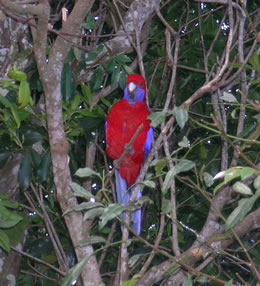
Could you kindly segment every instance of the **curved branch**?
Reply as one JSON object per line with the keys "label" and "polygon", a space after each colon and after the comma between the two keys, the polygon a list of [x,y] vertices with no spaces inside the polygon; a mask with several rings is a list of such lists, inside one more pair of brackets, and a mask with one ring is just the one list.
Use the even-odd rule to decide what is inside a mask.
{"label": "curved branch", "polygon": [[[180,262],[185,256],[186,258],[185,263],[187,265],[191,265],[198,261],[202,259],[204,254],[215,251],[219,253],[226,248],[235,241],[235,237],[230,233],[224,233],[221,227],[218,232],[213,236],[208,236],[205,241],[201,243],[195,247],[184,252],[178,259]],[[172,261],[167,260],[159,265],[154,267],[149,271],[137,282],[136,286],[149,286],[156,282],[161,280],[166,277],[166,271],[169,270],[170,266],[173,265]],[[259,228],[260,224],[260,209],[258,209],[251,213],[241,222],[234,227],[233,230],[239,237],[241,237],[250,231]],[[171,276],[170,280],[167,285],[178,285],[176,283],[182,283],[186,276],[180,268],[178,268]],[[185,268],[185,264],[183,266]],[[223,233],[223,235],[220,234]]]}

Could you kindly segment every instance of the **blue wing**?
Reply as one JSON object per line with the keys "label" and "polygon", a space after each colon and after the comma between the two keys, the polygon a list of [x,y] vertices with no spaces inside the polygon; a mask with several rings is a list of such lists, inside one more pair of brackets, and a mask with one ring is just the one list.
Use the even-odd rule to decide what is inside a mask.
{"label": "blue wing", "polygon": [[147,157],[152,145],[154,136],[154,132],[152,127],[150,127],[149,132],[148,130],[147,137],[145,143],[144,150],[145,154],[145,158]]}

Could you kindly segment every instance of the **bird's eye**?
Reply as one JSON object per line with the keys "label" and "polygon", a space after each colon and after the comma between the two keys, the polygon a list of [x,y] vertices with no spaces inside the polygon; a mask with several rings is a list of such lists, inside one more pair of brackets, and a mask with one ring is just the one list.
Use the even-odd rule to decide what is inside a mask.
{"label": "bird's eye", "polygon": [[140,86],[143,87],[145,85],[142,83],[140,83]]}

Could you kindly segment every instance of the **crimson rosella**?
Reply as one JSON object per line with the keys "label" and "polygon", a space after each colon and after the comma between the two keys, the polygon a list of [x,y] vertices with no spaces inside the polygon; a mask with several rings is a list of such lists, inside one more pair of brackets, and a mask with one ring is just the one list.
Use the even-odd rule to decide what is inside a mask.
{"label": "crimson rosella", "polygon": [[[107,117],[106,126],[106,149],[108,154],[113,160],[117,160],[124,151],[127,143],[131,140],[140,125],[143,124],[143,127],[121,162],[118,170],[115,170],[117,199],[119,203],[123,203],[127,206],[131,195],[131,191],[127,189],[135,183],[143,163],[151,147],[153,139],[153,130],[150,126],[150,120],[146,119],[149,114],[149,110],[146,103],[146,84],[144,78],[138,74],[130,74],[126,80],[126,85],[124,89],[124,95],[122,99],[114,105],[111,108]],[[140,234],[141,228],[141,209],[138,209],[132,213],[132,226],[134,231],[138,234]],[[139,191],[137,197],[137,199],[141,197],[141,190],[139,185]]]}

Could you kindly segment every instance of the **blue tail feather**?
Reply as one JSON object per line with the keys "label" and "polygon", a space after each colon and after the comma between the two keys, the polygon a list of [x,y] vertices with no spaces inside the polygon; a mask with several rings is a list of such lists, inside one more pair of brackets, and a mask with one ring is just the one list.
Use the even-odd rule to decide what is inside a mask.
{"label": "blue tail feather", "polygon": [[122,204],[127,205],[129,200],[130,196],[129,192],[127,192],[127,185],[126,180],[123,179],[120,175],[118,170],[115,171],[116,181],[116,189],[117,199],[118,203],[124,203]]}
{"label": "blue tail feather", "polygon": [[[133,222],[132,227],[135,232],[139,235],[140,235],[141,231],[141,208],[138,209],[132,213],[132,220]],[[141,186],[139,185],[137,186],[139,190],[137,194],[136,199],[138,199],[142,196],[141,191]]]}
{"label": "blue tail feather", "polygon": [[[118,170],[115,171],[116,182],[116,186],[117,200],[119,203],[123,203],[124,205],[128,205],[131,193],[131,191],[127,191],[127,184],[125,180],[121,177]],[[135,232],[139,235],[141,231],[141,209],[138,209],[132,213],[132,220],[133,222],[132,227]],[[139,190],[136,198],[138,199],[139,198],[142,196],[141,192],[141,188],[142,187],[138,186]],[[123,213],[122,215],[123,219],[125,217],[125,213]]]}

